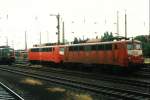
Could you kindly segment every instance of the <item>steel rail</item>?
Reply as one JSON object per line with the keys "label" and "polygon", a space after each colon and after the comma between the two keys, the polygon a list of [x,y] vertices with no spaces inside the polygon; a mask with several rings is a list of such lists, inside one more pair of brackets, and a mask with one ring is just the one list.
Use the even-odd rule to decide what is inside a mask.
{"label": "steel rail", "polygon": [[40,75],[37,73],[32,73],[28,71],[24,71],[11,69],[5,68],[7,69],[1,68],[1,70],[4,70],[10,72],[19,74],[32,77],[44,80],[53,82],[66,85],[68,86],[68,85],[73,87],[80,88],[91,91],[97,93],[99,93],[113,96],[114,97],[128,99],[133,99],[137,100],[142,99],[150,99],[149,96],[150,98],[150,94],[146,93],[143,93],[135,91],[128,90],[124,89],[120,89],[108,86],[101,85],[97,85],[92,83],[87,83],[83,81],[72,80],[60,77],[52,76]]}
{"label": "steel rail", "polygon": [[[7,100],[9,99],[14,100],[24,100],[24,99],[12,90],[4,84],[1,82],[0,83],[0,87],[2,87],[1,91],[2,89],[0,99]],[[5,93],[5,91],[6,91],[6,92]],[[2,92],[3,92],[3,93],[2,94]]]}
{"label": "steel rail", "polygon": [[[48,67],[50,68],[44,67],[40,68],[26,67],[28,66],[22,68],[28,69],[38,70],[51,73],[57,73],[70,76],[74,75],[75,76],[85,78],[89,77],[87,78],[92,79],[106,81],[110,81],[116,83],[126,84],[140,87],[146,87],[144,88],[150,87],[150,81],[146,81],[145,79],[137,79],[137,76],[136,78],[132,77],[128,77],[127,75],[127,77],[112,75],[100,74],[96,74],[92,73],[91,75],[91,73],[83,72],[76,71],[66,70],[63,69],[59,70],[59,68],[55,69],[57,68],[52,68]],[[16,66],[12,66],[15,67],[16,67]],[[20,66],[17,66],[18,67]],[[20,67],[21,68],[23,67]]]}

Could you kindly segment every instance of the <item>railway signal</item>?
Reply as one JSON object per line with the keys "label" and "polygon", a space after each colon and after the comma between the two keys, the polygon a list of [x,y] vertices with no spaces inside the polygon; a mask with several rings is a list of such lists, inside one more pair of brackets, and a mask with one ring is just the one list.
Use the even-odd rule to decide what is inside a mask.
{"label": "railway signal", "polygon": [[56,14],[50,14],[50,16],[56,16],[57,20],[57,30],[56,34],[58,35],[58,44],[60,44],[60,14],[54,15]]}

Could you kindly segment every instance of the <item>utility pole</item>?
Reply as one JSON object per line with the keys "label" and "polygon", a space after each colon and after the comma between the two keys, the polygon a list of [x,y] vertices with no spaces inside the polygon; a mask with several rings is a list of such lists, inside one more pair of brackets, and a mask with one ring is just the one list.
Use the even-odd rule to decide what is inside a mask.
{"label": "utility pole", "polygon": [[148,38],[149,42],[150,42],[150,0],[149,1],[149,38],[148,36],[149,40]]}
{"label": "utility pole", "polygon": [[[6,46],[8,46],[8,36],[6,36]],[[8,13],[6,16],[7,22],[7,27],[8,25]],[[8,28],[7,29],[8,31]]]}
{"label": "utility pole", "polygon": [[6,35],[6,46],[8,46],[8,37]]}
{"label": "utility pole", "polygon": [[59,14],[55,17],[57,17],[57,21],[58,25],[57,24],[58,33],[57,31],[58,37],[58,46],[60,43],[60,15]]}
{"label": "utility pole", "polygon": [[49,41],[49,34],[47,30],[47,44]]}
{"label": "utility pole", "polygon": [[56,16],[57,20],[57,29],[58,41],[58,46],[60,43],[60,14],[54,15],[56,14],[50,14],[50,16]]}
{"label": "utility pole", "polygon": [[125,38],[127,38],[127,20],[126,9],[125,12]]}
{"label": "utility pole", "polygon": [[117,33],[119,37],[119,11],[117,11]]}
{"label": "utility pole", "polygon": [[64,45],[65,43],[65,31],[64,26],[65,28],[64,24],[64,20],[63,22],[62,29],[63,34],[62,35],[62,39]]}
{"label": "utility pole", "polygon": [[25,51],[27,51],[27,41],[26,30],[25,33]]}
{"label": "utility pole", "polygon": [[41,31],[40,33],[40,46],[41,44]]}
{"label": "utility pole", "polygon": [[12,42],[12,48],[14,48],[14,41],[12,39],[11,44]]}

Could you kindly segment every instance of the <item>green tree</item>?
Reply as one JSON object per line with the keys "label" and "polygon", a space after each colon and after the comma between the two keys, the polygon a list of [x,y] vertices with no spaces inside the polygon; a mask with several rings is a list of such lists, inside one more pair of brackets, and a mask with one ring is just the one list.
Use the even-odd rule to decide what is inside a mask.
{"label": "green tree", "polygon": [[73,43],[74,44],[78,44],[79,42],[77,38],[75,36]]}
{"label": "green tree", "polygon": [[137,36],[133,39],[141,41],[143,43],[144,43],[148,42],[146,38],[144,37],[146,36],[140,35],[141,36]]}
{"label": "green tree", "polygon": [[101,37],[101,41],[105,42],[106,41],[113,41],[114,36],[113,36],[112,32],[108,33],[110,32],[106,32],[105,31],[104,36]]}
{"label": "green tree", "polygon": [[143,47],[144,55],[145,56],[150,57],[150,43],[146,42],[148,43],[144,43],[144,49]]}
{"label": "green tree", "polygon": [[148,40],[148,36],[147,36],[139,35],[141,36],[137,36],[133,39],[138,40],[142,42],[142,47],[144,56],[149,57],[150,57],[150,44]]}

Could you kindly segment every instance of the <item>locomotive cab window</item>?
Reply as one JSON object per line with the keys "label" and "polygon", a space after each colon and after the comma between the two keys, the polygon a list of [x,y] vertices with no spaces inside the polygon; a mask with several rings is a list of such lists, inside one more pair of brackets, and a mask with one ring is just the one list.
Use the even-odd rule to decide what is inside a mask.
{"label": "locomotive cab window", "polygon": [[133,50],[133,45],[131,44],[127,44],[128,51],[129,50]]}
{"label": "locomotive cab window", "polygon": [[134,45],[134,48],[137,50],[141,50],[142,49],[142,45],[137,43]]}
{"label": "locomotive cab window", "polygon": [[62,55],[64,55],[65,48],[63,47],[62,46],[59,50],[59,53]]}
{"label": "locomotive cab window", "polygon": [[63,53],[65,49],[66,48],[62,47],[61,46],[60,51],[63,51]]}
{"label": "locomotive cab window", "polygon": [[128,50],[135,50],[133,49],[137,50],[141,50],[142,48],[141,44],[135,43],[134,44],[128,43],[127,46]]}

